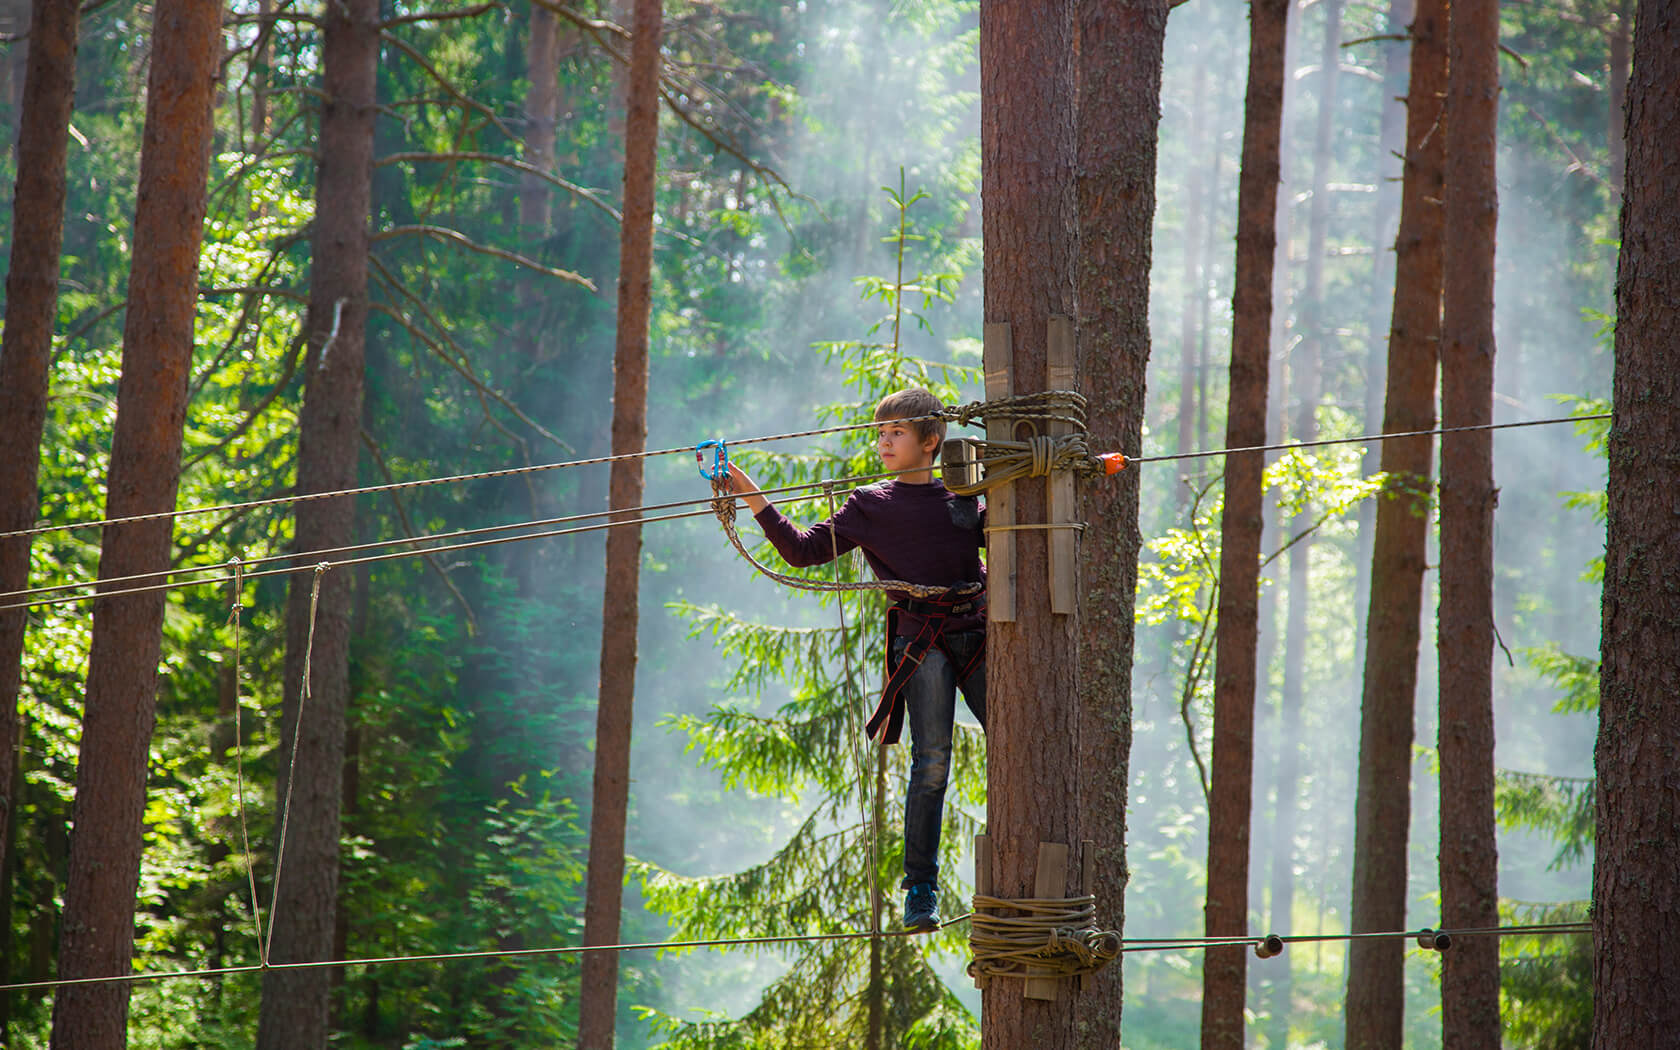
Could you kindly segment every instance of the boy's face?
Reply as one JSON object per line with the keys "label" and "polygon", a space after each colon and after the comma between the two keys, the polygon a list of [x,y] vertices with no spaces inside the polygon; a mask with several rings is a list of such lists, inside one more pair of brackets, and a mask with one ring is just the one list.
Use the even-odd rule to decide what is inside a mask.
{"label": "boy's face", "polygon": [[939,442],[937,435],[931,435],[925,439],[919,438],[914,423],[898,420],[886,420],[879,423],[877,429],[877,452],[885,469],[891,471],[912,470],[931,467]]}

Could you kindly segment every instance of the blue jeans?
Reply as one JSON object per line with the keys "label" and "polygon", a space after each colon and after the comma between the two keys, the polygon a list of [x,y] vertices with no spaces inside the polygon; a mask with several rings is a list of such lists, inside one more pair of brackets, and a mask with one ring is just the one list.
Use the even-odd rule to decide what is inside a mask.
{"label": "blue jeans", "polygon": [[[912,762],[905,807],[904,887],[937,881],[939,844],[944,800],[950,769],[958,669],[944,651],[935,645],[903,688],[912,752]],[[964,699],[984,730],[986,684],[983,658],[962,688]],[[960,665],[967,663],[986,640],[983,631],[964,631],[947,634],[944,642]],[[895,665],[909,640],[898,636],[892,640],[892,655]]]}

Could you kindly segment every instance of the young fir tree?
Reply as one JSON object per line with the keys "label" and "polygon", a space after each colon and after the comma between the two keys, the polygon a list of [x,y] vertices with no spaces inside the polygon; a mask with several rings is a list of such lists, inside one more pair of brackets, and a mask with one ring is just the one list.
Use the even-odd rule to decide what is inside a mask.
{"label": "young fir tree", "polygon": [[[764,862],[732,873],[699,879],[641,864],[647,906],[671,918],[675,939],[818,936],[895,929],[896,908],[887,906],[902,867],[899,809],[908,771],[908,748],[886,748],[867,739],[862,726],[874,702],[886,598],[877,590],[844,595],[844,623],[810,629],[751,622],[719,606],[677,605],[696,635],[710,634],[737,669],[725,686],[733,697],[788,697],[768,714],[747,700],[725,700],[705,715],[670,722],[723,778],[725,787],[778,797],[811,810],[791,838]],[[767,987],[758,1005],[742,1016],[695,1022],[661,1014],[651,1016],[670,1047],[937,1047],[970,1045],[978,1037],[974,1020],[928,964],[928,955],[960,945],[962,926],[927,936],[813,941],[767,947],[792,962],[786,973]],[[858,279],[862,297],[884,309],[863,340],[818,344],[822,357],[841,366],[845,386],[857,396],[818,409],[819,425],[869,423],[877,400],[895,390],[922,385],[949,402],[973,372],[906,354],[900,332],[907,321],[932,332],[923,310],[952,299],[956,273],[904,272],[909,250],[922,238],[912,233],[907,212],[926,195],[901,188],[888,191],[895,220],[896,274]],[[795,457],[763,456],[752,467],[766,491],[788,485],[813,484],[814,496],[781,500],[795,518],[821,518],[831,513],[820,482],[876,474],[872,431],[866,427],[843,436],[837,447]],[[941,893],[946,901],[963,901],[971,892],[956,863],[961,847],[980,829],[984,802],[984,735],[959,721],[941,843]],[[850,581],[868,577],[859,559],[845,558],[818,572]],[[833,489],[836,508],[857,481]],[[834,595],[814,598],[833,611]],[[766,543],[758,557],[775,561]]]}

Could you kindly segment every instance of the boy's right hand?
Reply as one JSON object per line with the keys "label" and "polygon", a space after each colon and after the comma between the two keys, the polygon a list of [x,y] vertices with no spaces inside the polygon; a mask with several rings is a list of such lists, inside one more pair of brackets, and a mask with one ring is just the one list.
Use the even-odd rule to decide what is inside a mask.
{"label": "boy's right hand", "polygon": [[724,478],[728,490],[731,494],[743,496],[752,513],[756,515],[769,505],[769,501],[764,497],[749,475],[738,464],[729,463]]}

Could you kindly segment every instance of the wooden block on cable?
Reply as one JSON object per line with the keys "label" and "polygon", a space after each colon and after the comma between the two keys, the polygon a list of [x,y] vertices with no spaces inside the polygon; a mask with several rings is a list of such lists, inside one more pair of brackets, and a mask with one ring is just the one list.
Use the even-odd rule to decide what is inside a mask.
{"label": "wooden block on cable", "polygon": [[[987,573],[987,612],[989,621],[1014,622],[1016,618],[1015,587],[1015,533],[1011,531],[995,531],[988,534]],[[984,394],[988,401],[1013,395],[1012,366],[1012,335],[1010,325],[1004,321],[984,324],[983,339]],[[1005,484],[990,490],[986,497],[988,525],[1015,525],[1014,484]],[[1007,420],[987,424],[987,438],[1002,441],[1012,439],[1012,426]]]}
{"label": "wooden block on cable", "polygon": [[[977,895],[992,895],[993,891],[991,843],[987,833],[976,834],[974,841],[975,857],[975,891]],[[976,988],[984,988],[985,979],[977,976],[974,981]]]}
{"label": "wooden block on cable", "polygon": [[[1066,892],[1066,876],[1069,857],[1069,848],[1066,844],[1039,842],[1035,877],[1034,898],[1063,898]],[[1025,983],[1024,998],[1055,1002],[1059,996],[1061,980],[1053,977],[1029,977]]]}
{"label": "wooden block on cable", "polygon": [[[1076,562],[1079,534],[1074,528],[1054,527],[1047,532],[1051,610],[1053,614],[1066,615],[1074,612],[1078,603]],[[1048,320],[1047,345],[1047,390],[1074,390],[1077,382],[1075,332],[1072,318],[1065,315],[1052,315]],[[1074,474],[1068,471],[1053,471],[1047,479],[1047,521],[1054,524],[1070,524],[1076,521]],[[1046,431],[1051,437],[1075,432],[1069,423],[1050,422]]]}

